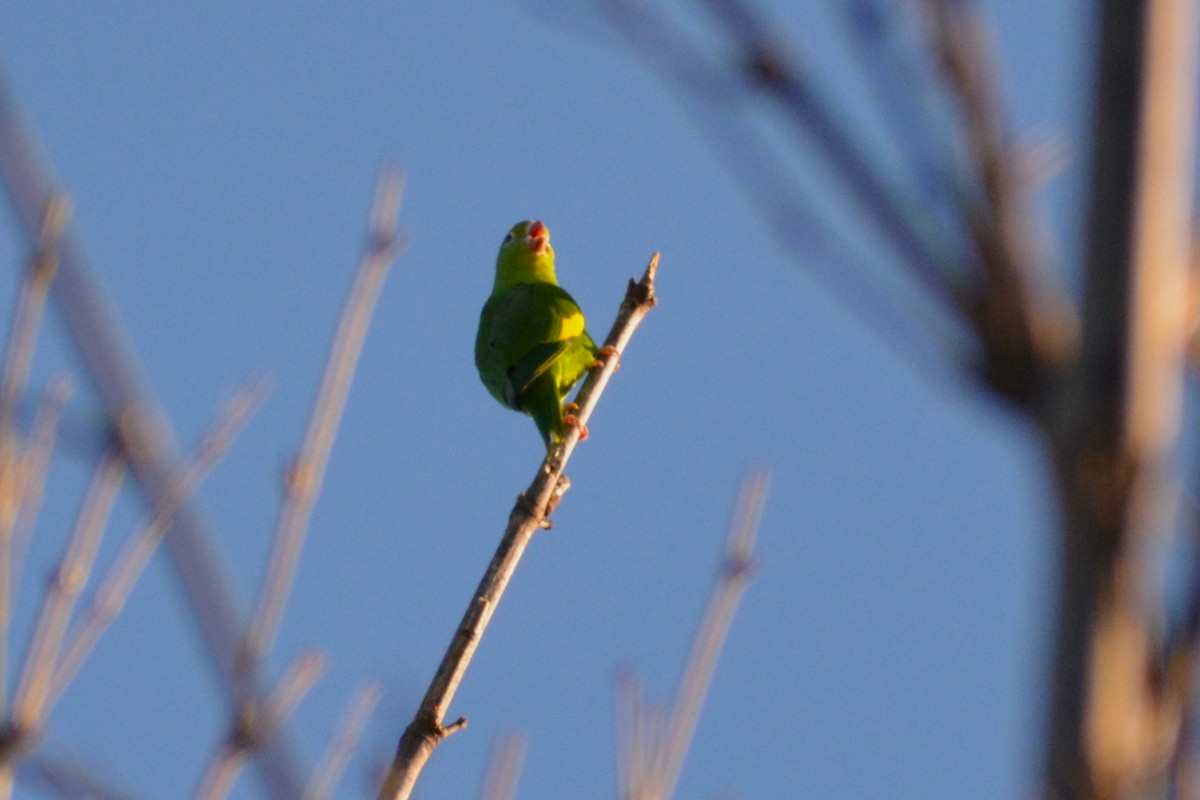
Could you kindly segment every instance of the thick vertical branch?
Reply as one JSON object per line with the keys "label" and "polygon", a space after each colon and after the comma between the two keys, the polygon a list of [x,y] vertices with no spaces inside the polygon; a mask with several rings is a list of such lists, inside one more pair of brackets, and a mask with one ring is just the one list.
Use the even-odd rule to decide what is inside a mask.
{"label": "thick vertical branch", "polygon": [[527,546],[569,484],[565,479],[564,470],[580,435],[634,332],[644,317],[657,303],[654,284],[658,261],[657,252],[652,258],[641,281],[632,281],[605,344],[615,350],[600,369],[593,371],[585,381],[575,400],[581,427],[572,426],[562,444],[547,457],[530,486],[519,498],[511,513],[501,542],[473,596],[414,718],[401,737],[393,763],[378,794],[379,800],[407,800],[417,779],[437,745],[449,735],[465,726],[467,720],[461,717],[449,726],[444,725],[445,715],[486,628]]}
{"label": "thick vertical branch", "polygon": [[1052,428],[1064,518],[1064,551],[1045,790],[1051,798],[1117,798],[1141,791],[1158,778],[1174,733],[1165,723],[1150,691],[1150,640],[1141,554],[1158,518],[1165,468],[1177,433],[1184,338],[1184,305],[1190,231],[1190,184],[1195,104],[1195,2],[1107,0],[1103,5],[1090,208],[1088,224],[1087,280],[1080,367]]}

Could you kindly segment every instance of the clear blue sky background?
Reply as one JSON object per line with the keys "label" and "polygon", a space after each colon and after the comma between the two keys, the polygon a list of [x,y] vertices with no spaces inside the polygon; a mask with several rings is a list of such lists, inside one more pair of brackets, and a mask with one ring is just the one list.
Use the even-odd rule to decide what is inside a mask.
{"label": "clear blue sky background", "polygon": [[[78,231],[184,444],[194,442],[225,397],[250,373],[269,372],[276,391],[202,491],[202,500],[245,595],[257,587],[276,514],[280,468],[297,446],[359,249],[376,168],[391,159],[409,170],[402,219],[410,240],[379,302],[278,644],[276,668],[305,647],[325,650],[331,669],[296,714],[306,756],[315,761],[355,685],[375,677],[387,692],[340,794],[369,794],[368,772],[386,762],[495,546],[516,493],[529,482],[543,453],[532,422],[499,407],[480,385],[471,359],[474,331],[500,239],[514,220],[538,216],[551,226],[563,281],[584,307],[596,335],[607,330],[629,277],[661,250],[660,305],[636,337],[569,471],[574,483],[549,532],[534,540],[452,709],[472,723],[438,750],[422,781],[420,797],[474,797],[494,735],[520,728],[529,740],[520,798],[613,796],[612,670],[633,663],[659,698],[672,692],[712,580],[741,471],[761,462],[774,473],[760,538],[762,561],[727,644],[680,787],[679,797],[1008,798],[1028,795],[1036,780],[1055,556],[1054,519],[1042,456],[1023,421],[956,381],[922,378],[782,250],[665,84],[581,3],[145,4],[49,3],[0,7],[0,58],[77,207]],[[54,715],[44,746],[141,797],[189,795],[224,729],[228,714],[165,561],[159,558]],[[1090,3],[1014,1],[985,5],[998,35],[1012,131],[1060,135],[1074,157],[1041,202],[1054,259],[1076,264],[1089,85]],[[879,121],[864,115],[841,3],[777,3],[771,14],[811,66],[835,107],[870,143]],[[45,574],[62,545],[88,463],[63,451],[21,589],[15,645],[21,652]],[[842,200],[805,155],[795,169],[834,224],[855,232]],[[76,367],[52,319],[36,364],[36,380]],[[0,228],[6,306],[23,253],[11,224]],[[137,514],[129,491],[100,558],[107,565]],[[255,775],[245,773],[235,796],[259,797]],[[85,390],[71,404],[79,416],[95,406]]]}

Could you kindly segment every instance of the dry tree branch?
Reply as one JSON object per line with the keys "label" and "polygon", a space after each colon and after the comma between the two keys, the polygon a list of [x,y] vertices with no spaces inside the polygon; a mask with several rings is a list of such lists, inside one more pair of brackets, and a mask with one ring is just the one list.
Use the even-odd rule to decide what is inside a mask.
{"label": "dry tree branch", "polygon": [[19,290],[0,380],[0,425],[6,432],[12,429],[17,406],[24,391],[33,356],[36,336],[48,294],[59,265],[61,241],[71,216],[71,202],[65,195],[58,193],[51,195],[43,210],[34,249]]}
{"label": "dry tree branch", "polygon": [[717,662],[742,595],[754,572],[753,545],[766,495],[767,475],[765,471],[753,471],[744,478],[720,571],[686,665],[669,715],[664,718],[662,708],[645,704],[640,681],[634,669],[625,669],[618,673],[615,684],[618,794],[619,800],[666,800],[673,795]]}
{"label": "dry tree branch", "polygon": [[13,530],[22,501],[26,494],[26,475],[15,423],[16,410],[25,389],[35,347],[36,337],[48,293],[59,263],[59,245],[71,212],[71,205],[64,195],[54,194],[48,199],[42,212],[36,243],[21,282],[0,376],[0,716],[5,712],[7,701],[8,643],[10,619]]}
{"label": "dry tree branch", "polygon": [[305,790],[302,800],[329,800],[353,753],[369,719],[382,697],[382,690],[378,682],[371,682],[359,688],[339,724],[338,729],[314,771]]}
{"label": "dry tree branch", "polygon": [[[285,494],[273,542],[273,548],[257,602],[239,653],[239,677],[247,680],[253,675],[249,668],[258,663],[271,649],[297,566],[307,526],[318,495],[364,340],[383,282],[401,246],[396,232],[402,186],[402,173],[392,166],[381,169],[370,214],[368,240],[325,367],[325,371],[302,446],[285,478]],[[247,698],[252,687],[247,683],[240,691]]]}
{"label": "dry tree branch", "polygon": [[852,129],[842,123],[820,96],[802,69],[794,66],[765,21],[744,0],[704,0],[703,4],[731,37],[738,50],[740,62],[737,66],[754,85],[774,98],[793,126],[800,140],[811,142],[829,162],[844,184],[864,218],[876,227],[900,256],[913,280],[934,299],[953,311],[962,312],[961,300],[940,268],[942,259],[909,215],[908,204],[901,202],[859,145]]}
{"label": "dry tree branch", "polygon": [[980,377],[999,394],[1019,402],[1036,415],[1043,414],[1048,384],[1076,354],[1078,335],[1076,313],[1058,278],[1046,271],[1036,247],[1037,238],[1029,216],[1026,175],[1004,129],[989,38],[976,11],[950,0],[924,0],[936,63],[940,65],[946,86],[958,104],[972,173],[978,177],[982,195],[977,203],[967,198],[964,216],[985,273],[970,290],[966,300],[967,315],[986,351]]}
{"label": "dry tree branch", "polygon": [[1147,607],[1145,552],[1158,533],[1168,464],[1178,431],[1186,324],[1187,271],[1191,245],[1191,165],[1195,134],[1196,2],[1106,0],[1102,7],[1087,255],[1088,270],[1079,368],[1065,397],[1061,428],[1051,428],[1064,518],[1064,548],[1044,793],[1051,798],[1115,798],[1141,793],[1160,781],[1177,735],[1178,713],[1155,697],[1150,684],[1153,644]]}
{"label": "dry tree branch", "polygon": [[665,800],[673,795],[716,665],[737,608],[754,570],[753,545],[766,495],[768,476],[763,470],[749,473],[743,481],[722,567],[682,677],[668,720],[665,736],[655,756],[650,777],[653,797]]}
{"label": "dry tree branch", "polygon": [[52,379],[39,402],[29,438],[21,456],[23,491],[19,502],[20,506],[12,535],[9,582],[14,592],[19,585],[25,554],[43,502],[46,478],[58,436],[60,419],[72,391],[72,383],[62,376]]}
{"label": "dry tree branch", "polygon": [[548,517],[570,484],[563,473],[579,438],[637,326],[657,302],[654,284],[660,254],[654,253],[640,282],[632,279],[604,346],[615,353],[588,376],[575,398],[581,427],[572,426],[558,448],[547,456],[529,488],[518,497],[497,550],[483,576],[424,697],[399,742],[397,753],[377,796],[382,800],[407,800],[421,772],[432,753],[447,736],[466,726],[465,716],[448,725],[443,724],[447,710],[497,606],[525,550],[536,531],[547,524]]}
{"label": "dry tree branch", "polygon": [[22,771],[22,783],[47,795],[70,800],[135,800],[135,795],[105,784],[80,764],[70,760],[41,755],[29,758]]}
{"label": "dry tree branch", "polygon": [[[69,231],[64,238],[59,269],[51,291],[76,353],[130,460],[132,472],[147,508],[159,506],[170,489],[181,456],[171,426],[157,401],[117,313],[100,289],[88,264],[79,238]],[[227,565],[197,510],[189,502],[176,512],[166,549],[222,686],[234,701],[234,664],[240,636],[241,602],[229,578]],[[18,228],[29,242],[36,242],[45,204],[59,189],[44,149],[7,84],[0,73],[0,176]],[[301,792],[296,750],[281,731],[259,760],[264,787],[275,800],[291,800]]]}
{"label": "dry tree branch", "polygon": [[[652,4],[623,0],[595,0],[610,25],[648,63],[681,90],[676,96],[777,240],[795,261],[857,320],[876,335],[881,342],[931,382],[939,385],[956,376],[947,373],[947,355],[958,355],[953,345],[964,333],[959,302],[948,302],[942,289],[922,299],[933,313],[913,313],[896,298],[911,295],[911,287],[880,280],[867,265],[875,258],[857,241],[837,234],[825,221],[825,201],[811,197],[805,182],[796,176],[781,148],[740,111],[746,80],[757,82],[752,65],[740,61],[732,65],[718,63],[680,29],[652,10]],[[924,289],[924,280],[911,278],[912,285]],[[778,48],[773,39],[762,47]],[[865,164],[865,155],[855,158]]]}
{"label": "dry tree branch", "polygon": [[511,732],[497,738],[493,743],[489,760],[480,795],[481,800],[512,800],[516,795],[516,789],[527,744],[525,735],[520,732]]}
{"label": "dry tree branch", "polygon": [[217,750],[195,795],[196,800],[220,800],[228,796],[249,755],[260,749],[265,741],[269,740],[281,724],[289,718],[296,706],[310,690],[325,669],[325,658],[321,653],[312,652],[299,654],[260,707],[246,706],[238,713],[226,739]]}
{"label": "dry tree branch", "polygon": [[35,736],[43,724],[51,677],[57,662],[67,624],[70,618],[75,600],[87,584],[99,544],[126,471],[126,464],[119,452],[105,451],[97,464],[77,517],[73,533],[65,554],[49,583],[24,664],[14,702],[12,725],[23,736]]}
{"label": "dry tree branch", "polygon": [[647,708],[641,679],[636,669],[628,665],[618,670],[614,676],[614,720],[617,767],[617,800],[641,800],[641,794],[651,786],[650,775],[650,765],[659,749],[658,725],[654,722],[660,715],[661,709]]}
{"label": "dry tree branch", "polygon": [[146,522],[126,543],[95,597],[84,619],[72,627],[64,653],[54,672],[46,702],[47,708],[57,701],[107,627],[120,611],[154,551],[172,527],[174,516],[228,449],[234,439],[265,397],[268,387],[266,381],[259,379],[240,391],[228,402],[196,448],[196,452],[161,496],[160,504],[152,509]]}

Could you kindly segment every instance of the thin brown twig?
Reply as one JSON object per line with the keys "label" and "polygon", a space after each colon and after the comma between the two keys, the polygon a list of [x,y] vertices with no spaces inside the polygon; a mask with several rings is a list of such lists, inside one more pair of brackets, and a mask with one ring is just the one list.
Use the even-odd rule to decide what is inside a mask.
{"label": "thin brown twig", "polygon": [[225,406],[198,446],[193,456],[176,477],[170,490],[164,493],[160,504],[152,509],[146,522],[127,542],[94,598],[85,618],[71,628],[64,654],[54,673],[46,702],[48,708],[57,701],[107,627],[120,611],[154,551],[171,528],[173,516],[226,452],[234,439],[264,399],[269,387],[265,380],[259,379],[237,393]]}
{"label": "thin brown twig", "polygon": [[246,681],[241,690],[244,699],[250,697],[252,669],[271,649],[296,569],[311,512],[322,485],[324,474],[376,301],[389,270],[400,249],[397,227],[403,175],[395,166],[381,169],[370,214],[368,240],[332,346],[304,440],[285,478],[285,493],[273,541],[273,548],[257,602],[239,652],[239,676]]}
{"label": "thin brown twig", "polygon": [[220,800],[228,796],[249,755],[258,750],[270,739],[281,724],[289,718],[297,705],[310,690],[325,669],[325,657],[317,652],[307,652],[298,656],[260,707],[246,706],[237,714],[229,732],[211,760],[210,765],[195,795],[196,800]]}
{"label": "thin brown twig", "polygon": [[616,353],[606,359],[602,367],[591,372],[575,398],[580,426],[572,426],[558,448],[547,456],[530,486],[517,500],[498,548],[476,590],[412,722],[407,727],[399,742],[396,755],[378,794],[379,800],[404,800],[409,797],[418,777],[435,748],[450,734],[466,726],[464,716],[448,726],[444,724],[445,715],[479,643],[524,552],[535,532],[547,522],[548,508],[560,498],[566,487],[564,471],[579,438],[634,332],[644,317],[658,302],[653,288],[660,254],[654,253],[640,282],[631,280],[613,326],[604,344]]}
{"label": "thin brown twig", "polygon": [[328,800],[332,795],[355,749],[363,731],[382,696],[382,689],[377,682],[371,682],[358,689],[339,725],[336,733],[313,773],[303,796],[303,800]]}

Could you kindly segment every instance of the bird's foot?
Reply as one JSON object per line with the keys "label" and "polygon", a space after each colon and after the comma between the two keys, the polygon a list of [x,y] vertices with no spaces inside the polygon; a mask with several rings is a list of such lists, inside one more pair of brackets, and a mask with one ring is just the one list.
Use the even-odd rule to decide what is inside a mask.
{"label": "bird's foot", "polygon": [[579,428],[579,441],[585,441],[588,437],[588,428],[573,414],[568,413],[564,415],[564,422],[567,426]]}
{"label": "bird's foot", "polygon": [[[619,356],[619,352],[615,346],[611,345],[605,345],[598,349],[596,358],[591,365],[590,369],[599,369],[604,367],[610,359],[614,359]],[[614,368],[614,372],[620,369],[619,360]]]}
{"label": "bird's foot", "polygon": [[577,414],[579,410],[579,405],[574,402],[568,402],[563,405],[563,410],[564,414],[569,415]]}
{"label": "bird's foot", "polygon": [[549,515],[548,511],[544,513],[538,510],[523,491],[518,496],[517,507],[530,517],[536,517],[538,520],[538,526],[543,529],[551,529],[554,523],[549,519]]}

